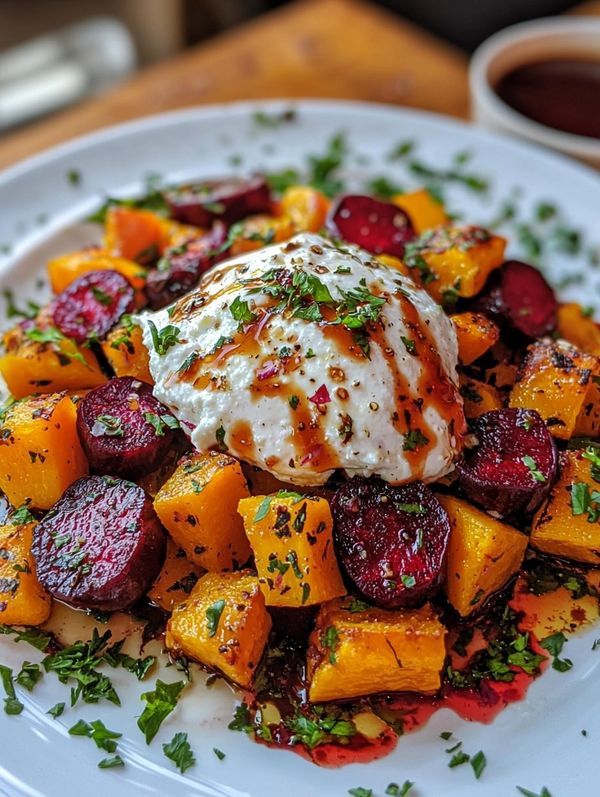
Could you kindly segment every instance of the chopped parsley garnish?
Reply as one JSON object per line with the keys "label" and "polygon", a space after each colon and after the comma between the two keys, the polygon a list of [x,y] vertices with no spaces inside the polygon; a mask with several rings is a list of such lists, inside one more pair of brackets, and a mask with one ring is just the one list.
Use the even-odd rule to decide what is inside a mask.
{"label": "chopped parsley garnish", "polygon": [[25,309],[18,308],[15,303],[13,293],[8,289],[4,289],[3,294],[6,301],[6,315],[9,319],[17,317],[32,319],[36,317],[40,310],[40,306],[31,300],[27,300]]}
{"label": "chopped parsley garnish", "polygon": [[538,482],[545,483],[547,478],[540,472],[537,463],[533,457],[527,455],[522,458],[523,464],[528,468],[530,473],[534,480]]}
{"label": "chopped parsley garnish", "polygon": [[594,446],[588,446],[582,454],[581,457],[591,462],[590,472],[594,481],[600,482],[600,454],[598,448]]}
{"label": "chopped parsley garnish", "polygon": [[103,759],[98,763],[98,767],[102,769],[106,769],[124,766],[124,762],[120,755],[117,755]]}
{"label": "chopped parsley garnish", "polygon": [[407,575],[403,574],[399,577],[404,587],[409,588],[407,589],[413,588],[416,584],[416,578],[412,575]]}
{"label": "chopped parsley garnish", "polygon": [[117,437],[124,437],[124,431],[121,419],[115,416],[105,414],[97,416],[91,431],[92,435],[96,437],[104,436]]}
{"label": "chopped parsley garnish", "polygon": [[291,743],[302,743],[311,749],[323,744],[337,740],[348,740],[357,733],[353,722],[345,718],[341,712],[333,711],[327,714],[323,707],[313,707],[312,715],[308,716],[302,713],[298,713],[292,717],[286,718],[285,724],[292,732]]}
{"label": "chopped parsley garnish", "polygon": [[394,505],[397,510],[411,514],[415,514],[422,515],[427,513],[426,508],[422,504],[416,503],[396,503],[395,501]]}
{"label": "chopped parsley garnish", "polygon": [[169,414],[158,415],[151,412],[146,412],[144,415],[144,419],[154,428],[156,436],[161,437],[165,435],[165,430],[168,429],[174,430],[179,429],[179,423],[175,417]]}
{"label": "chopped parsley garnish", "polygon": [[572,668],[573,664],[570,659],[563,659],[559,658],[560,654],[567,639],[565,635],[560,631],[548,636],[540,641],[540,646],[546,650],[553,657],[552,665],[553,669],[562,672],[568,671]]}
{"label": "chopped parsley garnish", "polygon": [[373,790],[362,787],[356,787],[348,790],[348,794],[352,797],[373,797]]}
{"label": "chopped parsley garnish", "polygon": [[148,745],[155,736],[165,718],[175,709],[179,696],[185,686],[185,681],[180,681],[168,684],[158,679],[155,690],[141,694],[141,698],[146,704],[144,709],[137,723],[145,738]]}
{"label": "chopped parsley garnish", "polygon": [[9,522],[13,525],[22,525],[37,521],[36,519],[29,509],[27,505],[23,505],[15,510],[9,517]]}
{"label": "chopped parsley garnish", "polygon": [[61,716],[64,712],[66,703],[60,701],[50,708],[46,713],[54,719],[56,719]]}
{"label": "chopped parsley garnish", "polygon": [[320,640],[323,647],[330,652],[328,654],[329,661],[331,664],[335,664],[337,660],[336,655],[336,649],[339,642],[339,635],[335,626],[329,626],[321,636]]}
{"label": "chopped parsley garnish", "polygon": [[98,302],[104,306],[110,306],[113,301],[113,297],[100,288],[96,286],[91,286],[91,290],[94,297]]}
{"label": "chopped parsley garnish", "polygon": [[117,744],[116,740],[122,737],[121,733],[115,732],[108,729],[101,720],[96,720],[89,723],[83,720],[79,720],[76,724],[69,729],[69,735],[84,736],[93,740],[98,748],[110,753],[114,753],[117,748]]}
{"label": "chopped parsley garnish", "polygon": [[76,169],[72,168],[66,172],[67,181],[73,186],[78,186],[81,182],[82,176],[80,171]]}
{"label": "chopped parsley garnish", "polygon": [[552,797],[552,796],[548,789],[544,786],[539,794],[520,786],[516,786],[517,790],[525,797]]}
{"label": "chopped parsley garnish", "polygon": [[12,627],[4,625],[0,625],[0,634],[11,635],[15,636],[15,642],[26,642],[30,644],[38,650],[45,652],[51,643],[52,639],[49,635],[42,632],[38,629],[34,628],[27,628],[21,631]]}
{"label": "chopped parsley garnish", "polygon": [[257,315],[250,310],[248,301],[243,300],[237,295],[229,307],[230,312],[234,319],[240,323],[238,324],[251,323],[257,319]]}
{"label": "chopped parsley garnish", "polygon": [[0,665],[0,677],[6,696],[4,699],[4,710],[7,715],[18,715],[23,711],[24,707],[23,703],[17,699],[13,681],[13,673],[12,669],[4,665]]}
{"label": "chopped parsley garnish", "polygon": [[221,616],[225,607],[225,600],[220,599],[207,608],[205,613],[207,620],[208,633],[209,637],[214,637],[217,631]]}
{"label": "chopped parsley garnish", "polygon": [[88,642],[78,641],[62,650],[45,657],[42,663],[46,672],[54,671],[60,682],[65,684],[71,681],[75,683],[71,690],[71,705],[74,706],[80,698],[87,703],[96,703],[103,699],[120,706],[120,700],[109,678],[95,668],[103,662],[103,655],[108,641],[111,637],[111,631],[106,631],[101,637],[95,628],[92,637]]}
{"label": "chopped parsley garnish", "polygon": [[159,356],[164,356],[170,348],[180,342],[180,330],[176,325],[168,324],[159,331],[153,321],[147,320],[148,326],[150,331],[153,347],[156,352]]}
{"label": "chopped parsley garnish", "polygon": [[38,664],[25,661],[15,679],[18,684],[29,691],[32,691],[35,686],[40,680],[42,677],[42,672]]}
{"label": "chopped parsley garnish", "polygon": [[429,444],[429,439],[418,429],[410,430],[405,436],[403,444],[403,451],[414,451],[423,446]]}
{"label": "chopped parsley garnish", "polygon": [[396,783],[390,783],[385,790],[385,794],[391,797],[406,797],[414,785],[414,782],[408,781],[410,780],[405,780],[401,787]]}
{"label": "chopped parsley garnish", "polygon": [[571,509],[574,516],[586,514],[588,522],[593,523],[597,522],[600,517],[600,491],[590,489],[589,485],[583,482],[575,482],[571,484]]}
{"label": "chopped parsley garnish", "polygon": [[225,437],[226,433],[225,429],[222,425],[216,430],[215,434],[218,447],[220,451],[227,451],[228,447],[225,441]]}
{"label": "chopped parsley garnish", "polygon": [[213,748],[213,751],[216,757],[221,761],[225,759],[226,755],[224,752],[217,748]]}
{"label": "chopped parsley garnish", "polygon": [[478,751],[473,757],[472,755],[470,762],[474,772],[476,779],[480,778],[487,764],[487,760],[485,755],[482,751]]}
{"label": "chopped parsley garnish", "polygon": [[265,497],[259,506],[254,517],[254,522],[258,522],[264,519],[268,515],[271,505],[274,500],[288,498],[293,499],[293,503],[295,504],[304,499],[304,495],[291,491],[281,490],[274,495],[265,496]]}
{"label": "chopped parsley garnish", "polygon": [[292,409],[296,409],[298,406],[299,402],[299,398],[297,395],[293,395],[288,398],[288,402],[290,406]]}
{"label": "chopped parsley garnish", "polygon": [[416,354],[416,345],[415,341],[405,336],[401,336],[401,339],[405,347],[406,351],[410,354]]}
{"label": "chopped parsley garnish", "polygon": [[398,184],[393,182],[384,176],[378,176],[367,182],[366,189],[368,193],[383,199],[390,199],[395,195],[404,193],[403,187]]}
{"label": "chopped parsley garnish", "polygon": [[167,744],[163,744],[162,748],[165,756],[169,759],[174,762],[182,774],[196,764],[196,760],[188,740],[188,734],[180,732],[174,735],[171,741]]}

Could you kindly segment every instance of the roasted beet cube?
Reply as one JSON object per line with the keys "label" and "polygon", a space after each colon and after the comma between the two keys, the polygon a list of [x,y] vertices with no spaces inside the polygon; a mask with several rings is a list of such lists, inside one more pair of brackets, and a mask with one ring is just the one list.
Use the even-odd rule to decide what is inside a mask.
{"label": "roasted beet cube", "polygon": [[131,377],[118,377],[105,384],[90,391],[78,404],[77,429],[81,443],[93,471],[106,474],[136,478],[149,473],[159,466],[176,440],[178,422],[168,409],[152,395],[152,386]]}
{"label": "roasted beet cube", "polygon": [[486,509],[504,516],[511,516],[521,512],[529,513],[535,510],[548,493],[556,477],[558,460],[556,444],[537,411],[527,409],[505,408],[484,413],[473,421],[472,428],[478,442],[477,446],[466,453],[464,459],[457,466],[460,486],[470,500]]}
{"label": "roasted beet cube", "polygon": [[110,270],[100,270],[86,273],[74,281],[53,300],[52,311],[54,324],[63,334],[79,343],[92,340],[101,340],[119,320],[123,314],[132,312],[135,307],[135,296],[134,291],[127,279],[120,273]]}
{"label": "roasted beet cube", "polygon": [[327,222],[327,227],[332,235],[343,240],[360,246],[372,254],[386,254],[401,258],[404,254],[405,245],[416,237],[411,221],[407,214],[394,204],[378,200],[368,196],[358,195],[347,195],[341,197],[330,210]]}
{"label": "roasted beet cube", "polygon": [[218,219],[229,225],[249,215],[271,212],[271,193],[268,185],[263,177],[256,176],[247,179],[233,178],[207,181],[175,188],[165,192],[165,198],[171,209],[172,217],[181,222],[201,227],[209,227],[214,220]]}
{"label": "roasted beet cube", "polygon": [[106,476],[88,476],[72,484],[35,529],[32,548],[38,578],[51,595],[67,604],[80,608],[112,611],[126,609],[142,597],[160,570],[165,557],[166,535],[153,509],[151,498],[134,483]]}
{"label": "roasted beet cube", "polygon": [[146,287],[149,303],[153,309],[161,309],[196,286],[202,274],[215,262],[226,240],[227,235],[225,224],[216,221],[210,232],[203,236],[171,249],[164,254],[157,266],[148,273]]}
{"label": "roasted beet cube", "polygon": [[539,270],[530,265],[517,261],[508,261],[497,271],[492,276],[476,304],[479,309],[503,326],[517,331],[529,338],[537,338],[549,334],[557,325],[557,301],[553,290]]}
{"label": "roasted beet cube", "polygon": [[341,486],[334,495],[331,504],[334,520],[334,531],[338,556],[349,579],[368,600],[378,606],[391,608],[421,604],[438,588],[443,568],[451,525],[445,511],[431,490],[419,481],[402,486],[393,486],[380,481],[355,478]]}

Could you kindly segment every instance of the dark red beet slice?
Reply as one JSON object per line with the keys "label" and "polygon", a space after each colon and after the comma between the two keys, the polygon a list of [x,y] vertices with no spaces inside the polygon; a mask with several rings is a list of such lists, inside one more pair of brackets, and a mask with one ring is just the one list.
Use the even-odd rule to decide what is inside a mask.
{"label": "dark red beet slice", "polygon": [[134,290],[126,278],[116,271],[100,270],[86,273],[74,281],[54,299],[53,321],[56,326],[63,334],[79,343],[89,340],[102,339],[119,320],[123,314],[132,312],[135,307]]}
{"label": "dark red beet slice", "polygon": [[150,385],[130,377],[120,377],[90,391],[78,404],[77,419],[77,429],[82,446],[93,471],[106,474],[136,478],[149,473],[158,467],[175,441],[178,425],[176,420],[167,408],[152,395],[152,389]]}
{"label": "dark red beet slice", "polygon": [[331,500],[337,553],[347,575],[359,591],[371,602],[382,607],[413,606],[423,602],[437,588],[441,578],[450,531],[450,525],[446,512],[430,489],[418,481],[402,486],[393,486],[380,481],[355,478],[342,485]]}
{"label": "dark red beet slice", "polygon": [[508,261],[498,271],[493,274],[484,292],[477,302],[478,307],[495,320],[520,332],[530,338],[537,338],[551,333],[557,324],[557,301],[553,290],[540,272],[534,267],[519,261]]}
{"label": "dark red beet slice", "polygon": [[251,214],[269,213],[271,209],[271,194],[269,186],[263,177],[258,176],[247,179],[234,178],[206,181],[201,183],[179,187],[165,192],[165,198],[170,207],[172,217],[181,222],[207,228],[216,219],[220,219],[227,224],[231,224]]}
{"label": "dark red beet slice", "polygon": [[348,195],[340,198],[331,209],[327,222],[328,229],[334,236],[355,244],[376,255],[384,253],[398,257],[404,256],[405,245],[415,238],[415,233],[408,215],[394,204],[381,201],[368,196],[358,195]]}
{"label": "dark red beet slice", "polygon": [[460,485],[469,499],[489,510],[494,511],[503,516],[510,516],[520,512],[532,512],[537,508],[549,491],[557,475],[558,457],[556,446],[542,419],[536,411],[516,408],[507,408],[483,413],[473,422],[472,429],[478,440],[478,445],[466,453],[464,459],[457,464]]}
{"label": "dark red beet slice", "polygon": [[69,487],[60,499],[35,528],[32,548],[38,579],[55,598],[75,607],[105,611],[113,611],[128,608],[143,596],[163,565],[166,548],[166,534],[154,511],[151,498],[135,483],[106,476],[89,476],[79,480]]}
{"label": "dark red beet slice", "polygon": [[167,250],[159,262],[159,266],[148,273],[146,285],[146,291],[150,305],[154,309],[162,308],[195,287],[203,273],[214,264],[227,238],[227,231],[223,222],[215,222],[210,232],[200,238],[192,240],[181,246]]}

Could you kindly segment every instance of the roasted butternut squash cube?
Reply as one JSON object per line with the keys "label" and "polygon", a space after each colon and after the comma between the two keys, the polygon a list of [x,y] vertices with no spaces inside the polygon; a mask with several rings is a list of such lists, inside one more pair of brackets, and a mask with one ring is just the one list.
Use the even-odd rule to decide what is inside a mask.
{"label": "roasted butternut squash cube", "polygon": [[429,605],[417,610],[386,610],[374,608],[362,608],[362,604],[351,597],[324,604],[321,608],[309,640],[308,663],[309,698],[313,703],[347,699],[380,692],[411,691],[429,694],[439,689],[441,682],[440,674],[445,660],[445,629]]}
{"label": "roasted butternut squash cube", "polygon": [[426,231],[414,242],[407,245],[404,260],[407,266],[416,270],[426,289],[436,301],[451,305],[460,297],[467,298],[474,296],[481,291],[490,273],[503,263],[506,241],[480,227],[470,226],[459,227],[451,224],[437,227]]}
{"label": "roasted butternut squash cube", "polygon": [[283,216],[289,218],[297,231],[319,232],[324,225],[330,205],[328,198],[320,191],[311,186],[292,186],[284,191],[280,200],[280,208]]}
{"label": "roasted butternut squash cube", "polygon": [[175,607],[167,626],[166,637],[166,647],[180,653],[222,673],[235,683],[243,687],[249,687],[262,657],[272,625],[257,578],[248,571],[223,574],[209,573],[203,576],[192,590],[186,602]]}
{"label": "roasted butternut squash cube", "polygon": [[335,555],[333,543],[333,522],[328,502],[325,498],[304,496],[296,493],[283,492],[268,496],[253,496],[240,501],[239,511],[243,518],[245,529],[253,551],[261,588],[268,606],[292,607],[309,606],[346,594]]}
{"label": "roasted butternut squash cube", "polygon": [[283,215],[278,217],[263,215],[248,216],[241,223],[240,234],[232,244],[230,251],[232,256],[258,249],[269,243],[279,243],[287,240],[295,234],[296,228],[291,218]]}
{"label": "roasted butternut squash cube", "polygon": [[169,236],[163,219],[155,213],[147,210],[117,205],[109,208],[106,214],[104,242],[104,248],[112,255],[130,260],[142,264],[148,264],[156,260],[169,244]]}
{"label": "roasted butternut squash cube", "polygon": [[500,392],[493,387],[483,382],[469,378],[462,374],[459,376],[460,388],[460,393],[463,398],[465,415],[469,420],[473,419],[486,412],[502,408],[503,402]]}
{"label": "roasted butternut squash cube", "polygon": [[444,205],[439,201],[426,189],[421,189],[405,194],[397,194],[392,197],[392,202],[407,213],[415,231],[419,235],[425,231],[448,223],[449,219],[445,211]]}
{"label": "roasted butternut squash cube", "polygon": [[530,543],[536,549],[544,553],[594,565],[600,565],[600,486],[592,476],[592,462],[586,458],[584,451],[567,451],[562,454],[561,472],[548,497],[537,512],[533,520]]}
{"label": "roasted butternut squash cube", "polygon": [[420,283],[418,275],[415,271],[410,269],[398,258],[394,256],[386,254],[378,254],[377,259],[389,267],[396,270],[405,276],[410,276],[418,284]]}
{"label": "roasted butternut squash cube", "polygon": [[88,272],[100,270],[109,270],[116,271],[127,279],[136,292],[136,303],[138,307],[143,307],[146,302],[143,292],[146,280],[146,270],[136,262],[120,257],[111,255],[103,250],[95,248],[89,248],[57,257],[48,262],[48,272],[51,286],[54,293],[60,293],[74,281]]}
{"label": "roasted butternut squash cube", "polygon": [[595,381],[589,388],[587,394],[576,421],[574,431],[574,436],[579,437],[583,437],[596,438],[600,436],[600,387]]}
{"label": "roasted butternut squash cube", "polygon": [[509,406],[536,410],[542,416],[553,436],[562,439],[570,439],[574,433],[578,418],[594,385],[593,378],[600,376],[600,359],[594,355],[582,352],[566,342],[539,341],[530,346],[509,399]]}
{"label": "roasted butternut squash cube", "polygon": [[22,398],[37,393],[50,393],[66,390],[74,390],[92,388],[100,385],[107,381],[94,355],[89,349],[77,346],[74,342],[53,329],[39,330],[25,330],[18,325],[4,335],[5,354],[0,357],[0,373],[4,379],[12,396],[16,398]]}
{"label": "roasted butternut squash cube", "polygon": [[62,393],[27,398],[12,404],[4,411],[0,431],[0,488],[14,507],[27,503],[38,509],[49,509],[72,483],[88,473],[88,464],[80,443],[76,428],[77,408],[73,398]]}
{"label": "roasted butternut squash cube", "polygon": [[32,535],[35,522],[22,525],[5,525],[0,527],[0,623],[11,625],[21,625],[34,626],[42,624],[48,619],[51,609],[51,598],[39,582],[35,573],[35,563],[31,554]]}
{"label": "roasted butternut squash cube", "polygon": [[154,500],[154,508],[176,544],[183,549],[191,562],[210,571],[227,571],[244,564],[250,556],[250,547],[245,534],[242,521],[237,512],[238,502],[249,494],[239,462],[225,454],[211,451],[192,455],[185,458],[158,492]]}
{"label": "roasted butternut squash cube", "polygon": [[480,313],[467,312],[456,314],[450,316],[453,323],[457,336],[460,362],[464,365],[469,365],[480,357],[486,352],[498,341],[500,332],[497,325]]}
{"label": "roasted butternut squash cube", "polygon": [[149,354],[143,342],[141,328],[136,324],[117,327],[110,332],[105,341],[101,344],[103,352],[117,377],[128,376],[135,378],[150,384],[155,384],[149,369]]}
{"label": "roasted butternut squash cube", "polygon": [[557,329],[558,337],[568,341],[583,351],[600,357],[600,328],[587,311],[580,305],[576,303],[567,303],[559,306],[557,314]]}
{"label": "roasted butternut squash cube", "polygon": [[164,564],[159,574],[148,592],[148,598],[167,612],[171,612],[174,606],[186,601],[190,593],[200,577],[205,571],[201,568],[189,562],[183,550],[179,547],[169,538]]}
{"label": "roasted butternut squash cube", "polygon": [[482,606],[489,596],[501,589],[518,570],[523,559],[528,542],[527,536],[508,525],[499,521],[465,501],[449,496],[439,495],[439,499],[449,516],[451,527],[448,549],[445,588],[448,599],[461,616],[466,616]]}

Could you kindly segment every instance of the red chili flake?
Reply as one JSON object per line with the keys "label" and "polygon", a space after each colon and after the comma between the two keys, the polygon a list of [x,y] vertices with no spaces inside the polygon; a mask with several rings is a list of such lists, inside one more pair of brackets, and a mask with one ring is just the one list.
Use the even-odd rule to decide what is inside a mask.
{"label": "red chili flake", "polygon": [[309,397],[309,401],[318,405],[322,405],[332,402],[327,388],[325,384],[323,384],[316,391],[313,396]]}
{"label": "red chili flake", "polygon": [[273,360],[267,360],[260,368],[257,373],[257,378],[260,380],[264,380],[269,378],[277,374],[279,368],[279,364]]}

